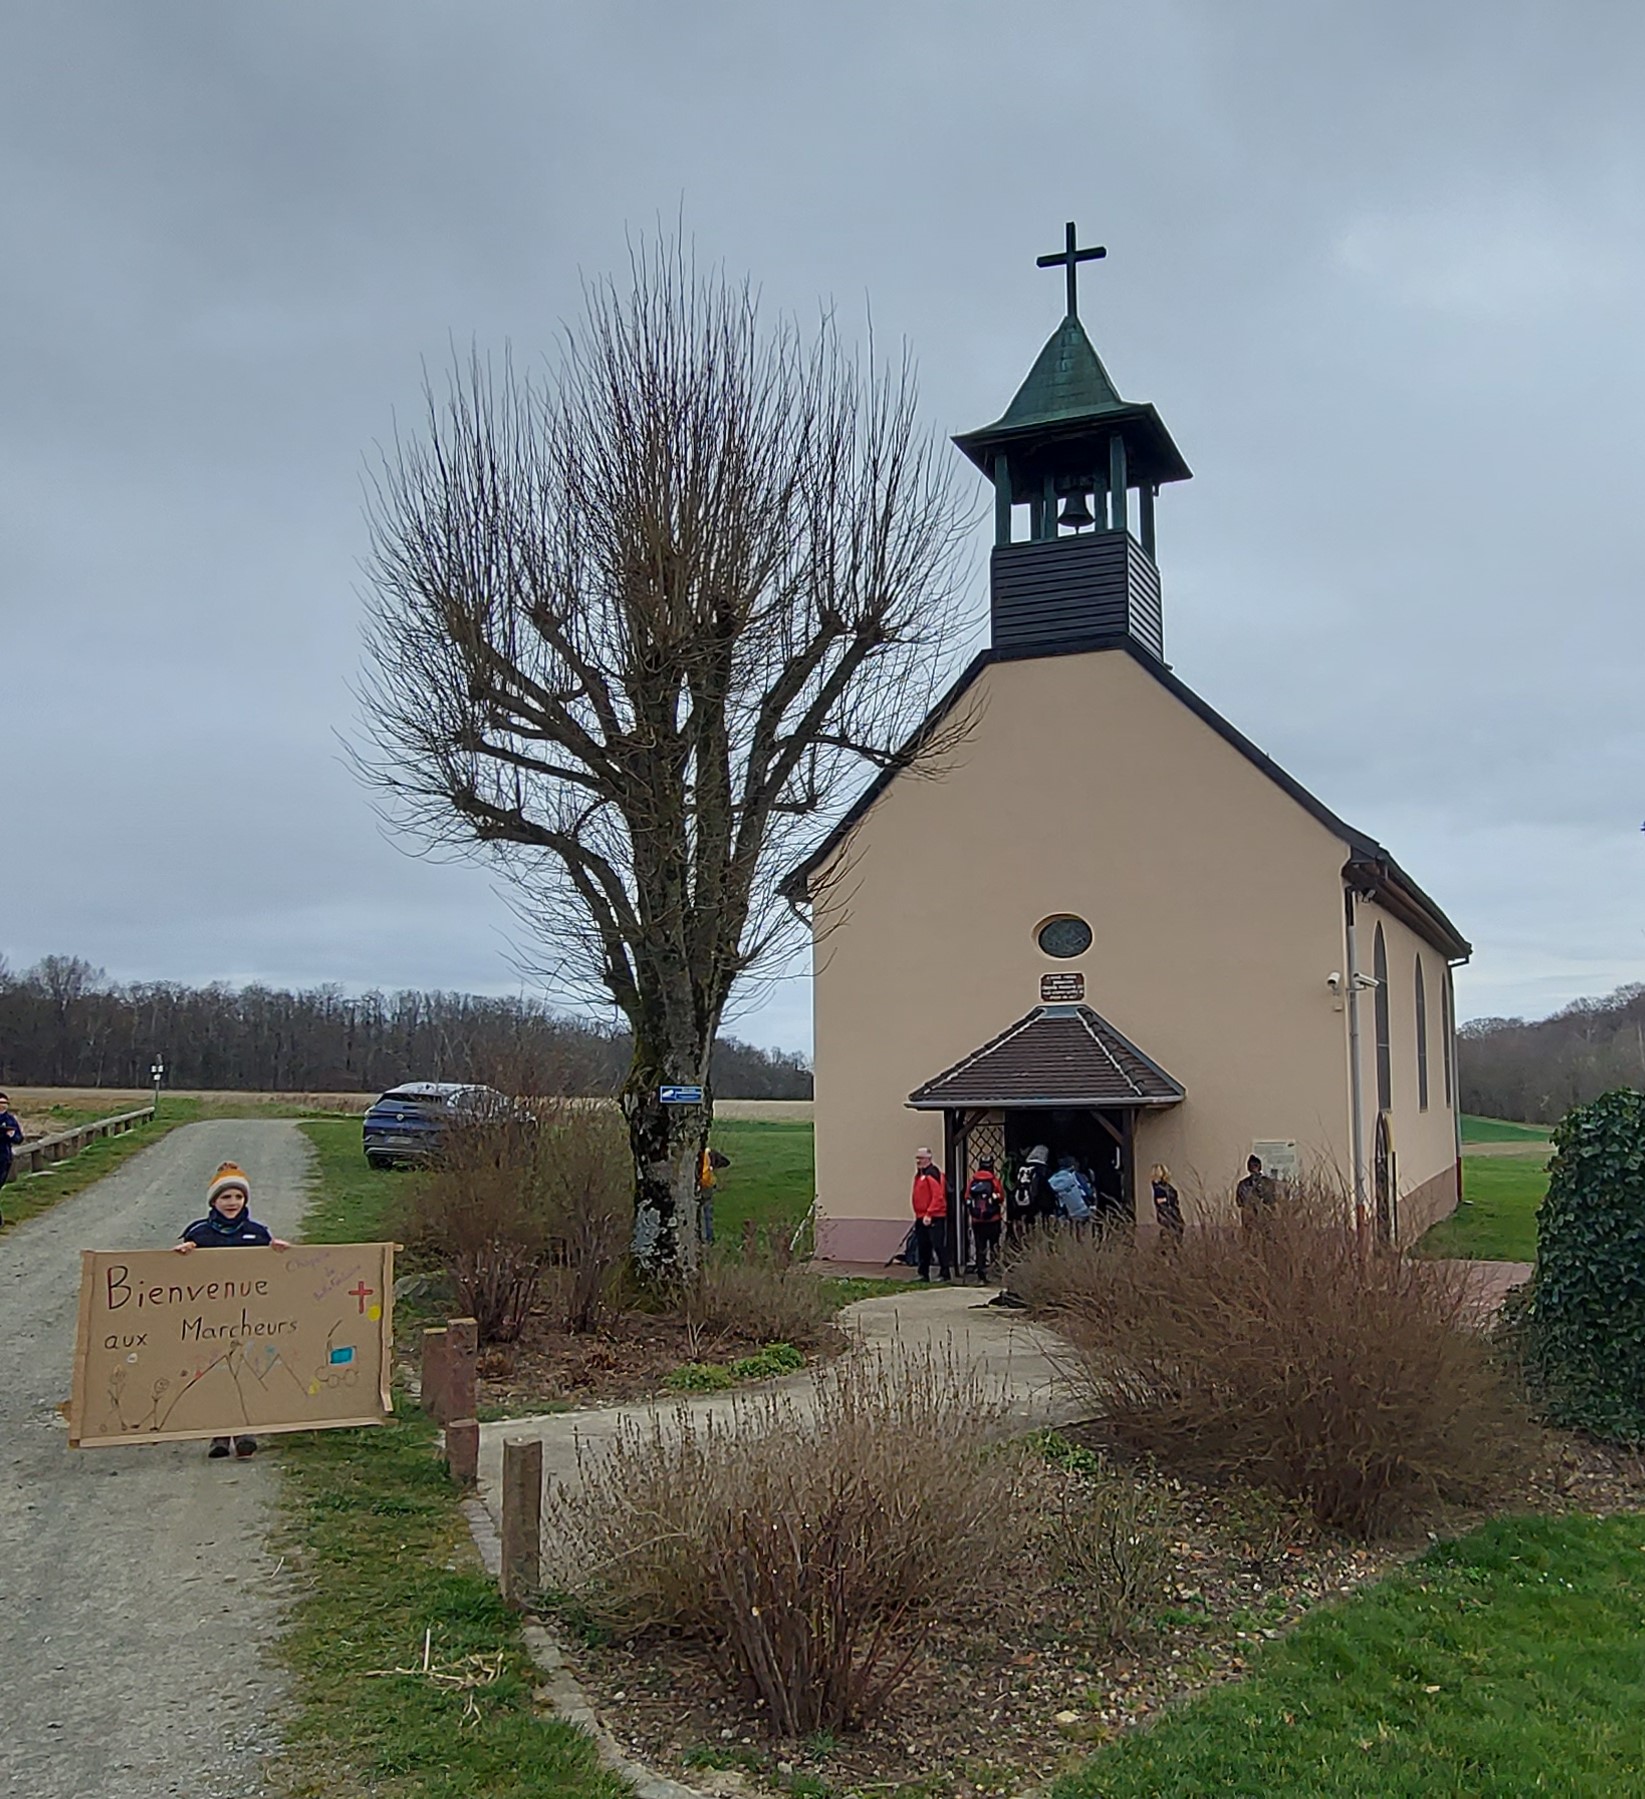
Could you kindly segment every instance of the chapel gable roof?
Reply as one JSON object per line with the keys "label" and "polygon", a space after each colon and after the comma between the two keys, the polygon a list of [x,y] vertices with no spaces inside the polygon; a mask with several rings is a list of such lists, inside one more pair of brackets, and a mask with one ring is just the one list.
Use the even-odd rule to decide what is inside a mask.
{"label": "chapel gable roof", "polygon": [[1089,1006],[1068,1004],[1038,1006],[1001,1034],[910,1094],[908,1104],[917,1109],[977,1107],[1151,1107],[1178,1104],[1185,1096],[1184,1088]]}
{"label": "chapel gable roof", "polygon": [[781,890],[791,901],[805,900],[812,876],[823,867],[930,735],[991,664],[1046,656],[1122,650],[1245,759],[1348,847],[1343,876],[1353,890],[1377,901],[1450,960],[1462,961],[1472,954],[1471,946],[1436,903],[1408,876],[1380,843],[1349,825],[1256,746],[1167,667],[1127,637],[1105,636],[1084,641],[1067,641],[1050,648],[1031,646],[1019,650],[990,648],[977,655],[913,733],[901,756],[881,771],[813,853],[788,873]]}

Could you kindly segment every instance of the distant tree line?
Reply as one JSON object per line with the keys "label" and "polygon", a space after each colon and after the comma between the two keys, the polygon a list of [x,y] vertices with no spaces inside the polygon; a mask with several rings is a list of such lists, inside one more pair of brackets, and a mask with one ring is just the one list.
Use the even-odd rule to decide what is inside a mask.
{"label": "distant tree line", "polygon": [[[292,992],[255,985],[191,987],[169,982],[115,983],[81,957],[49,956],[19,975],[0,964],[0,1082],[21,1086],[146,1087],[155,1056],[164,1060],[166,1086],[186,1089],[374,1093],[408,1079],[476,1080],[527,1092],[615,1093],[630,1070],[631,1046],[627,1032],[556,1014],[542,1002],[437,991],[347,994],[332,985]],[[713,1047],[712,1078],[719,1098],[810,1098],[812,1071],[798,1054],[768,1051],[722,1036]]]}
{"label": "distant tree line", "polygon": [[1460,1026],[1458,1033],[1458,1063],[1462,1106],[1467,1112],[1537,1123],[1555,1123],[1573,1106],[1616,1088],[1645,1089],[1645,984],[1629,984],[1602,999],[1580,999],[1546,1019],[1484,1018]]}

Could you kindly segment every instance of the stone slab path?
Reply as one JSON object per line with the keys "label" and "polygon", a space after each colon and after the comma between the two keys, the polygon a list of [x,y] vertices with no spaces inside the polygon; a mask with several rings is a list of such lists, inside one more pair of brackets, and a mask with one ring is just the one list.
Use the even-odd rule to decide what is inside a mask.
{"label": "stone slab path", "polygon": [[173,1132],[77,1196],[0,1236],[0,1693],[0,1793],[33,1799],[231,1799],[264,1792],[263,1757],[273,1746],[282,1683],[263,1653],[278,1629],[280,1600],[275,1560],[264,1547],[276,1497],[276,1469],[266,1461],[209,1461],[199,1443],[74,1451],[57,1408],[69,1391],[82,1248],[162,1248],[205,1209],[207,1182],[223,1159],[237,1160],[249,1174],[254,1215],[280,1234],[295,1237],[305,1205],[312,1151],[294,1123],[264,1120],[197,1123]]}

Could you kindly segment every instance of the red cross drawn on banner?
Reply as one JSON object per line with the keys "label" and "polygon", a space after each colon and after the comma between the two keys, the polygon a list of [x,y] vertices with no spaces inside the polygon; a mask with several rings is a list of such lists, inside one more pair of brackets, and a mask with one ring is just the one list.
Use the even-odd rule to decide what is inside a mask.
{"label": "red cross drawn on banner", "polygon": [[359,1313],[363,1314],[365,1310],[365,1300],[372,1295],[375,1290],[365,1285],[363,1279],[354,1289],[350,1290],[350,1296],[357,1297]]}

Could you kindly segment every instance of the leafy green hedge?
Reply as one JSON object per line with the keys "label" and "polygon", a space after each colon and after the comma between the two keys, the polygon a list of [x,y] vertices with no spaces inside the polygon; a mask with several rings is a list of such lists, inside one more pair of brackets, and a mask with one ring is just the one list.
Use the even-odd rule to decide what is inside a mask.
{"label": "leafy green hedge", "polygon": [[1538,1214],[1538,1265],[1524,1332],[1528,1361],[1553,1418],[1628,1443],[1645,1440],[1645,1094],[1619,1089],[1572,1110],[1555,1130],[1548,1193]]}

